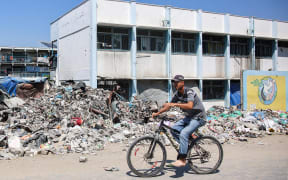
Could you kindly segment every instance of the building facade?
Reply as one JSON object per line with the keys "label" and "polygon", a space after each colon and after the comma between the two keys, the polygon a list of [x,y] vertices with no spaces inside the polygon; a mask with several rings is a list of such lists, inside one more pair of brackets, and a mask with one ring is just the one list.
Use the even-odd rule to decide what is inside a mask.
{"label": "building facade", "polygon": [[0,47],[0,59],[1,57],[0,66],[0,76],[3,77],[7,76],[25,78],[32,79],[42,77],[50,77],[50,71],[55,71],[56,68],[57,50],[49,48],[31,48],[9,47]]}
{"label": "building facade", "polygon": [[129,91],[129,96],[140,95],[150,88],[158,89],[166,93],[168,101],[171,97],[172,91],[171,78],[177,74],[183,74],[186,80],[186,84],[191,87],[195,86],[199,88],[202,99],[206,102],[212,102],[216,104],[229,106],[231,89],[240,88],[241,75],[243,70],[279,71],[288,71],[288,23],[279,21],[217,13],[206,12],[201,10],[182,9],[168,6],[162,6],[114,0],[87,0],[51,23],[51,41],[58,45],[58,64],[56,72],[56,78],[59,82],[67,80],[86,81],[93,87],[102,87],[110,81],[117,81],[123,84]]}

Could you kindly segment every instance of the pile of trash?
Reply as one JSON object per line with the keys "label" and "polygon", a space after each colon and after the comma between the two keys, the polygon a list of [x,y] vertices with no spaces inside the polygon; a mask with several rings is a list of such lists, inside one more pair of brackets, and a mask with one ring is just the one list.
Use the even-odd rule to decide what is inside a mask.
{"label": "pile of trash", "polygon": [[[74,153],[95,154],[97,151],[102,150],[107,142],[119,142],[125,139],[128,139],[136,134],[141,135],[145,133],[142,127],[144,122],[147,122],[151,114],[151,109],[156,108],[155,103],[137,100],[130,102],[118,101],[117,106],[121,113],[119,116],[121,120],[117,125],[111,121],[110,115],[110,109],[107,104],[110,91],[102,89],[94,89],[87,87],[83,82],[78,84],[52,88],[50,91],[39,98],[28,98],[24,101],[16,97],[10,97],[2,91],[0,118],[0,159],[12,159],[21,156],[33,156],[37,154],[47,154],[51,153],[56,154]],[[7,106],[11,100],[13,103]]]}
{"label": "pile of trash", "polygon": [[288,124],[287,113],[285,112],[272,111],[271,109],[266,110],[242,111],[233,109],[226,109],[220,106],[214,106],[207,111],[207,122],[206,126],[199,129],[205,134],[214,136],[222,143],[229,141],[231,139],[235,139],[241,141],[247,141],[247,138],[254,138],[261,137],[265,135],[271,135],[272,133],[283,134],[287,134],[288,130]]}
{"label": "pile of trash", "polygon": [[[39,98],[31,97],[24,100],[17,97],[11,97],[3,91],[0,92],[0,159],[12,159],[24,156],[34,156],[38,154],[46,155],[51,153],[56,154],[76,153],[89,154],[96,154],[96,152],[104,149],[106,143],[115,143],[120,142],[128,145],[137,138],[144,135],[152,134],[159,124],[156,120],[151,119],[151,114],[159,108],[156,102],[149,101],[145,101],[135,98],[133,102],[117,101],[117,107],[120,113],[119,116],[120,121],[116,123],[111,120],[111,110],[106,102],[109,97],[110,91],[102,89],[93,89],[80,82],[74,85],[69,84],[59,87],[53,87]],[[268,110],[249,112],[227,109],[217,106],[215,106],[207,111],[207,124],[199,129],[203,134],[215,136],[222,143],[228,142],[231,138],[241,141],[247,140],[247,137],[252,138],[256,138],[267,134],[276,133],[283,134],[287,133],[287,113]],[[183,112],[178,108],[170,108],[172,109],[164,115],[171,117],[172,122],[166,122],[171,125],[179,119],[183,118]],[[163,137],[164,145],[169,145],[168,139]]]}

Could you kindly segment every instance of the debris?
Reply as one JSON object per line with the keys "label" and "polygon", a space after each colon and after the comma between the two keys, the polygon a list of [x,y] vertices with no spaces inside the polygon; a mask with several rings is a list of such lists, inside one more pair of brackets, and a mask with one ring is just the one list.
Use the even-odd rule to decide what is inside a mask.
{"label": "debris", "polygon": [[84,163],[87,162],[88,158],[83,156],[81,156],[80,158],[79,156],[79,161],[80,163]]}

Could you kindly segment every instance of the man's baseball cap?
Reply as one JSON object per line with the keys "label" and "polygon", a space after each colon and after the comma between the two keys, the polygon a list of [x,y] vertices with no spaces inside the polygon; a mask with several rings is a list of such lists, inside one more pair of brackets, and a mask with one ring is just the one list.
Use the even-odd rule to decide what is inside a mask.
{"label": "man's baseball cap", "polygon": [[184,76],[182,75],[175,75],[173,79],[171,80],[174,82],[184,81]]}

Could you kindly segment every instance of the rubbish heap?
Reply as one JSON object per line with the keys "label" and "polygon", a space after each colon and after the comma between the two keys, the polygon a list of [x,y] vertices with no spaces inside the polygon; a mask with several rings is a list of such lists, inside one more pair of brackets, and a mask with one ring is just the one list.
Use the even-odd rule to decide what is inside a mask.
{"label": "rubbish heap", "polygon": [[[110,110],[107,103],[110,91],[102,89],[93,89],[80,82],[75,85],[67,85],[59,87],[53,87],[45,94],[39,98],[28,98],[24,101],[16,97],[13,98],[1,91],[0,92],[1,101],[0,106],[0,159],[12,159],[23,156],[33,156],[38,155],[75,153],[90,154],[96,154],[97,151],[103,150],[106,144],[120,142],[129,145],[132,141],[141,136],[153,133],[159,122],[151,119],[151,114],[159,108],[155,102],[149,101],[137,100],[137,98],[132,102],[118,101],[117,106],[120,112],[120,123],[113,123],[110,117]],[[203,134],[215,136],[222,143],[228,142],[231,138],[241,141],[247,141],[247,137],[252,138],[256,138],[268,134],[276,133],[283,134],[287,133],[287,113],[267,110],[248,112],[229,109],[223,107],[215,106],[207,111],[207,124],[199,129]],[[179,108],[172,108],[166,115],[172,117],[172,122],[166,122],[171,125],[184,116]],[[167,138],[163,137],[164,145],[169,145]]]}
{"label": "rubbish heap", "polygon": [[[155,108],[155,104],[151,102],[147,102],[136,100],[132,103],[119,101],[117,105],[121,113],[120,116],[121,122],[116,124],[112,123],[109,114],[109,108],[106,102],[109,96],[110,91],[101,89],[94,89],[87,87],[83,83],[79,83],[73,86],[54,87],[46,94],[38,98],[28,98],[20,106],[16,101],[17,106],[9,109],[6,104],[7,100],[2,101],[0,115],[0,159],[12,159],[21,156],[33,156],[37,154],[46,155],[50,153],[57,154],[74,153],[95,154],[97,151],[102,150],[107,142],[119,142],[124,139],[128,139],[135,134],[142,134],[143,129],[141,124],[148,121],[151,116],[151,108]],[[6,96],[1,99],[13,99]],[[20,98],[16,100],[22,101]]]}

